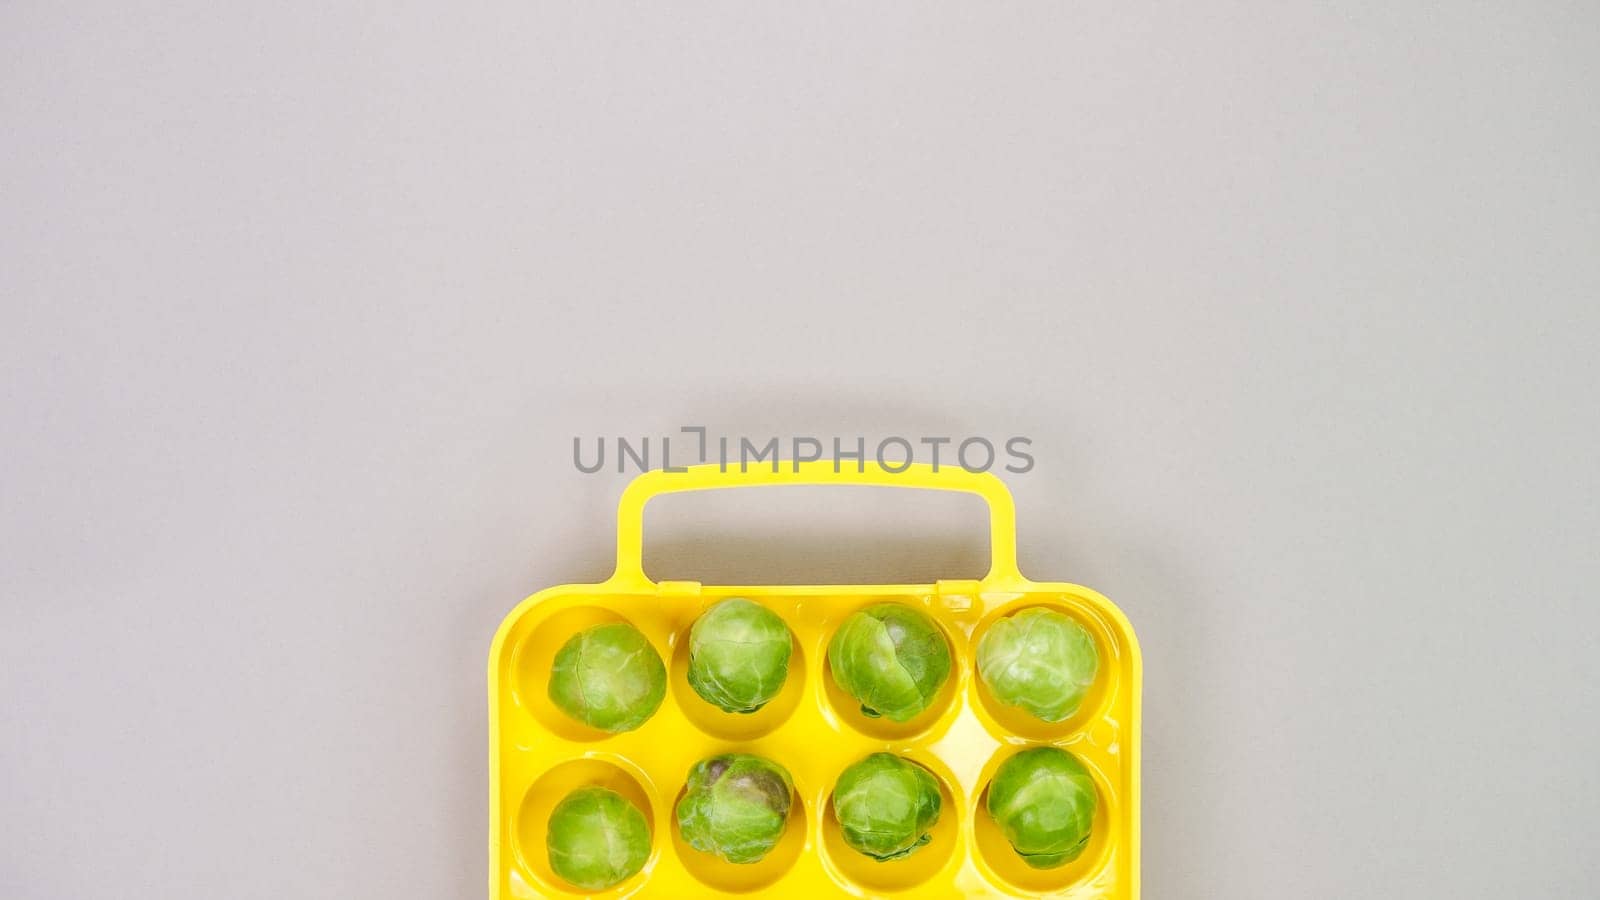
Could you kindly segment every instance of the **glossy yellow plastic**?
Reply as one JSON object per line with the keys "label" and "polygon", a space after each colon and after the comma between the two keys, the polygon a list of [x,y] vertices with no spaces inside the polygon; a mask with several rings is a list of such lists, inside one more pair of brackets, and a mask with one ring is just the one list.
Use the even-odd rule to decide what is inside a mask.
{"label": "glossy yellow plastic", "polygon": [[[899,472],[825,462],[723,471],[716,465],[644,473],[626,487],[619,506],[617,570],[602,584],[553,586],[526,599],[507,616],[494,639],[489,662],[490,736],[490,895],[493,900],[729,897],[752,893],[791,900],[837,896],[945,898],[1047,897],[1134,900],[1139,897],[1139,715],[1141,664],[1134,634],[1123,614],[1102,595],[1075,584],[1030,582],[1016,569],[1014,503],[1004,484],[993,475],[918,464]],[[663,493],[741,486],[841,484],[967,491],[988,501],[991,523],[991,571],[982,579],[918,585],[723,586],[651,581],[641,568],[642,522],[645,503]],[[904,725],[864,716],[828,675],[825,648],[838,622],[857,608],[884,600],[909,604],[929,612],[946,632],[954,652],[954,673],[934,708]],[[1051,726],[991,699],[973,671],[975,644],[995,618],[1038,604],[1070,613],[1094,634],[1101,656],[1100,674],[1078,715]],[[791,772],[799,795],[784,840],[759,864],[732,865],[691,849],[679,837],[673,811],[693,762],[732,749],[769,756]],[[983,808],[984,789],[998,765],[1012,753],[1043,743],[1073,752],[1095,777],[1100,799],[1089,847],[1079,859],[1060,869],[1034,871],[1021,863]],[[635,731],[612,736],[581,725],[556,709],[545,694],[554,653],[569,636],[591,624],[630,621],[647,636],[668,666],[669,690],[657,714]],[[752,716],[725,713],[699,699],[686,682],[688,628],[707,607],[729,596],[749,597],[782,615],[797,641],[789,678],[780,696]],[[938,775],[946,795],[931,843],[904,860],[878,863],[845,847],[828,801],[836,778],[851,763],[883,749],[908,756]],[[585,783],[618,789],[642,809],[653,830],[652,854],[642,872],[605,892],[589,893],[567,886],[550,870],[545,849],[547,817],[566,792]]]}

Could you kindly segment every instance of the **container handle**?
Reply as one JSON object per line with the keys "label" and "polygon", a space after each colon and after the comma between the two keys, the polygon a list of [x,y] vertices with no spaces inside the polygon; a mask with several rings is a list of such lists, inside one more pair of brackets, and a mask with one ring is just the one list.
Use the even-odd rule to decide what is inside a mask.
{"label": "container handle", "polygon": [[985,581],[1022,580],[1016,565],[1014,501],[1003,481],[989,472],[972,472],[959,466],[934,466],[912,462],[902,469],[890,470],[871,462],[841,467],[836,461],[796,462],[784,460],[774,468],[768,464],[743,469],[714,463],[687,467],[680,470],[653,470],[636,476],[624,490],[619,503],[616,570],[611,581],[652,583],[643,570],[642,541],[644,507],[652,498],[665,494],[724,488],[770,486],[823,486],[856,485],[954,491],[975,494],[986,501],[990,514],[990,569]]}

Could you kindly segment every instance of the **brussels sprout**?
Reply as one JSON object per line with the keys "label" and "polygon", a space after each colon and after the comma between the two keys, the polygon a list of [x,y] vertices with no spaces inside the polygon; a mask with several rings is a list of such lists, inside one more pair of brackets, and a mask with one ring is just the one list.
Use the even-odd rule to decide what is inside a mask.
{"label": "brussels sprout", "polygon": [[661,658],[638,629],[626,623],[609,623],[588,628],[571,637],[557,652],[548,686],[548,695],[555,705],[572,718],[595,728],[614,733],[633,730],[650,718],[661,704],[666,692],[666,673]]}
{"label": "brussels sprout", "polygon": [[884,603],[862,609],[846,618],[829,644],[828,658],[833,678],[844,691],[861,703],[861,712],[870,717],[883,716],[897,722],[906,722],[927,709],[951,673],[951,650],[942,632],[927,614],[902,604]]}
{"label": "brussels sprout", "polygon": [[1053,747],[1040,747],[1016,753],[999,767],[988,789],[986,808],[1021,859],[1031,868],[1046,869],[1062,866],[1081,855],[1089,840],[1098,797],[1092,779],[1082,764],[1071,754]]}
{"label": "brussels sprout", "polygon": [[1062,612],[1035,606],[996,621],[979,642],[976,658],[978,676],[996,700],[1019,708],[1048,723],[1060,722],[1076,713],[1096,676],[1099,659],[1094,639],[1084,627]]}
{"label": "brussels sprout", "polygon": [[701,698],[727,712],[753,713],[777,696],[785,683],[792,646],[791,634],[779,616],[762,606],[744,598],[730,598],[717,604],[700,616],[689,633],[688,683]]}
{"label": "brussels sprout", "polygon": [[931,830],[939,818],[942,800],[937,779],[922,766],[890,753],[881,752],[870,755],[846,769],[837,780],[831,802],[845,842],[853,849],[880,862],[902,858],[915,852],[931,840]]}
{"label": "brussels sprout", "polygon": [[746,864],[758,862],[774,848],[784,834],[793,798],[793,786],[788,772],[781,766],[757,755],[730,753],[704,759],[691,767],[685,793],[675,809],[681,836],[695,850],[714,854],[731,863]]}
{"label": "brussels sprout", "polygon": [[605,889],[621,882],[641,870],[650,853],[651,839],[648,823],[643,813],[620,794],[602,787],[588,786],[572,791],[553,810],[548,824],[547,849],[550,866],[557,876],[579,888],[587,890]]}

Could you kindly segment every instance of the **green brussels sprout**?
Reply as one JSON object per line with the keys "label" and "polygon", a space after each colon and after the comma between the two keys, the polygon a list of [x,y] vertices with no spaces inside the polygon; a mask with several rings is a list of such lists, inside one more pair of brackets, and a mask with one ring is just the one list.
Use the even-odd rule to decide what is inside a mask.
{"label": "green brussels sprout", "polygon": [[729,713],[754,713],[778,695],[785,683],[792,649],[792,638],[782,619],[766,608],[744,598],[730,598],[717,604],[700,616],[690,630],[688,680],[691,687],[705,701]]}
{"label": "green brussels sprout", "polygon": [[664,698],[666,690],[666,672],[660,657],[641,632],[630,624],[610,623],[588,628],[569,638],[556,654],[548,686],[548,694],[553,703],[570,717],[589,726],[613,733],[629,731],[639,727],[655,713]]}
{"label": "green brussels sprout", "polygon": [[1098,797],[1091,776],[1073,755],[1053,747],[1039,747],[1017,753],[1001,764],[988,788],[986,809],[1019,856],[1031,868],[1046,869],[1062,866],[1083,854],[1089,840]]}
{"label": "green brussels sprout", "polygon": [[650,853],[651,837],[646,817],[640,810],[620,794],[602,787],[590,786],[575,789],[555,807],[549,819],[546,844],[550,866],[557,876],[583,890],[600,890],[616,885],[641,870]]}
{"label": "green brussels sprout", "polygon": [[757,863],[775,847],[784,834],[793,798],[793,785],[788,772],[781,766],[757,755],[730,753],[704,759],[691,767],[685,792],[675,810],[682,839],[696,850],[717,855],[732,864]]}
{"label": "green brussels sprout", "polygon": [[831,801],[845,843],[853,849],[880,862],[904,858],[931,841],[931,830],[939,819],[942,802],[938,781],[929,771],[920,765],[890,753],[878,752],[868,756],[846,769],[837,780]]}
{"label": "green brussels sprout", "polygon": [[928,709],[951,672],[951,650],[945,637],[930,616],[916,609],[897,603],[881,603],[851,614],[841,625],[829,644],[828,657],[831,674],[841,689],[860,702],[862,713],[869,717],[883,716],[897,722],[906,722]]}
{"label": "green brussels sprout", "polygon": [[979,642],[976,657],[978,677],[996,700],[1022,709],[1047,723],[1061,722],[1077,712],[1097,674],[1099,659],[1094,639],[1084,627],[1070,617],[1052,609],[1032,607],[996,621]]}

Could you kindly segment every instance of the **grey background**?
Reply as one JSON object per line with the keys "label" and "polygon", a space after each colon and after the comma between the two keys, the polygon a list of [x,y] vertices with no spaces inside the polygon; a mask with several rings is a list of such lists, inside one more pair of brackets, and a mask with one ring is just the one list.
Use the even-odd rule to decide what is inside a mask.
{"label": "grey background", "polygon": [[[485,657],[495,624],[527,592],[608,573],[619,475],[580,476],[571,465],[572,436],[661,435],[695,423],[725,434],[1031,436],[1038,468],[1016,478],[1024,572],[1094,585],[1127,609],[1148,657],[1145,871],[1150,898],[1592,897],[1600,874],[1591,828],[1600,799],[1595,578],[1600,575],[1595,346],[1600,338],[1600,12],[1593,3],[812,4],[10,3],[0,10],[0,897],[483,897],[486,867]],[[959,501],[866,494],[682,501],[651,514],[652,570],[681,577],[939,577],[982,570],[981,516]]]}

